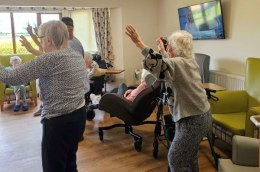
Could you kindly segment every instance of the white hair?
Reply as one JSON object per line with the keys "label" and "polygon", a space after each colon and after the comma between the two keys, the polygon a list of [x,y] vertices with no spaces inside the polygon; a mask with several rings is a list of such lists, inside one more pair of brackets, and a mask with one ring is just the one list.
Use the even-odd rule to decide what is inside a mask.
{"label": "white hair", "polygon": [[168,38],[169,42],[169,43],[173,49],[174,55],[176,57],[190,58],[194,58],[193,51],[192,35],[186,31],[180,30],[182,31],[177,31],[171,34],[172,35]]}
{"label": "white hair", "polygon": [[22,63],[22,59],[18,56],[14,56],[10,57],[10,64],[12,65],[14,61],[19,61],[20,65]]}
{"label": "white hair", "polygon": [[58,49],[60,49],[64,44],[68,44],[67,43],[69,36],[68,32],[67,27],[62,21],[52,20],[50,21],[49,21],[40,25],[39,30],[39,37],[47,37],[51,39],[52,41],[52,46]]}
{"label": "white hair", "polygon": [[84,55],[85,62],[86,61],[92,62],[93,61],[93,57],[91,53],[87,52],[85,52]]}

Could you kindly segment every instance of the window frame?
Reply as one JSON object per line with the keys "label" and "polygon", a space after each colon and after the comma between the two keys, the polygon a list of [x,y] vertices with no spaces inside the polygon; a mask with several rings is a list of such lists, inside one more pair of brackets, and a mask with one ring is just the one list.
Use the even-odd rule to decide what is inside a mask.
{"label": "window frame", "polygon": [[[17,54],[17,41],[15,35],[16,35],[15,31],[14,14],[15,13],[22,13],[18,11],[0,11],[2,12],[9,13],[10,15],[11,32],[12,49],[13,51],[9,53]],[[61,19],[62,15],[62,13],[61,12],[53,11],[54,12],[50,11],[46,12],[30,11],[24,11],[22,12],[29,13],[36,13],[36,17],[37,27],[39,27],[41,23],[41,15],[44,14],[57,14],[59,15],[59,19]],[[2,54],[1,51],[0,54]]]}

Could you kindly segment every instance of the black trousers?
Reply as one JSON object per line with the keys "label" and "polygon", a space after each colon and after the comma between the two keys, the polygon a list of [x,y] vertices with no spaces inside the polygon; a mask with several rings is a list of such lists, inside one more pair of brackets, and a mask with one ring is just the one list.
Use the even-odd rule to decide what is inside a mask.
{"label": "black trousers", "polygon": [[78,148],[78,144],[79,140],[82,136],[85,129],[86,111],[83,107],[79,109],[72,112],[72,113],[49,119],[43,119],[42,123],[43,123],[42,151],[42,160],[43,172],[77,172],[76,155]]}

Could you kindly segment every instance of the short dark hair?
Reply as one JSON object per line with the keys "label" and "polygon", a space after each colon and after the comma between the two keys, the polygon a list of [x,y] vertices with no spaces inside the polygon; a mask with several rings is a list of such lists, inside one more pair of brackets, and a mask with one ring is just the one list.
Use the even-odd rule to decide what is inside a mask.
{"label": "short dark hair", "polygon": [[73,28],[74,24],[73,26],[73,22],[72,18],[68,17],[63,17],[61,20],[67,25],[72,26]]}

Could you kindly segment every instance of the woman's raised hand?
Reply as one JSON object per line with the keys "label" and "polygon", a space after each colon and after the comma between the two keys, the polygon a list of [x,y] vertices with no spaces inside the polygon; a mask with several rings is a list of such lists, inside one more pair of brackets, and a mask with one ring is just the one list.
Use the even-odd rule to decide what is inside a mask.
{"label": "woman's raised hand", "polygon": [[144,43],[143,43],[141,38],[139,34],[137,32],[135,28],[131,25],[127,25],[126,28],[126,32],[125,30],[126,35],[128,35],[135,44],[136,46],[142,50],[146,47]]}

